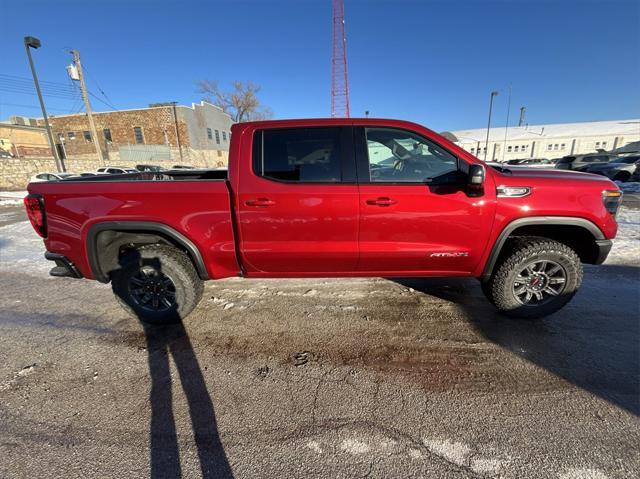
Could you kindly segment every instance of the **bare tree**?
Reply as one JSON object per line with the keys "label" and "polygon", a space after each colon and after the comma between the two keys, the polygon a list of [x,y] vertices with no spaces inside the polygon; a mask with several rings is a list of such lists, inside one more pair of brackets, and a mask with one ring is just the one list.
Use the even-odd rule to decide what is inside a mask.
{"label": "bare tree", "polygon": [[220,89],[217,82],[212,80],[201,80],[197,82],[198,92],[205,95],[203,99],[223,109],[223,111],[230,115],[234,122],[240,122],[267,119],[273,117],[273,112],[269,108],[262,105],[257,95],[261,88],[260,86],[249,81],[245,83],[236,80],[232,84],[232,89],[228,91],[224,91]]}

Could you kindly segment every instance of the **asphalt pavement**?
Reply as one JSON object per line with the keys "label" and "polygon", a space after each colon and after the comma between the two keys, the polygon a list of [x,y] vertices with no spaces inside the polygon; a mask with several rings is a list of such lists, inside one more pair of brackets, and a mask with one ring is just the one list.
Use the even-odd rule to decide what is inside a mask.
{"label": "asphalt pavement", "polygon": [[[203,301],[182,326],[147,329],[120,309],[107,285],[3,268],[0,278],[0,478],[208,477],[267,478],[306,477],[451,477],[628,478],[640,476],[640,257],[596,267],[586,267],[584,283],[577,297],[560,312],[541,321],[516,321],[499,316],[487,302],[475,280],[396,280],[378,279],[258,280],[233,279],[207,283]],[[0,210],[5,225],[24,220],[20,208]]]}

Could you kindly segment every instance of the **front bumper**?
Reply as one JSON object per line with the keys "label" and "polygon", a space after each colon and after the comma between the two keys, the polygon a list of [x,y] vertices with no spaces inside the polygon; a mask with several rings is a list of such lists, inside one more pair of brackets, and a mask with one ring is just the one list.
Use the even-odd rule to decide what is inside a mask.
{"label": "front bumper", "polygon": [[598,265],[603,263],[606,259],[611,249],[613,244],[612,240],[596,240],[596,244],[598,248],[598,253],[594,264]]}
{"label": "front bumper", "polygon": [[82,278],[83,276],[80,272],[70,260],[65,256],[57,253],[45,252],[45,259],[56,262],[56,266],[50,270],[49,275],[56,277],[61,277]]}

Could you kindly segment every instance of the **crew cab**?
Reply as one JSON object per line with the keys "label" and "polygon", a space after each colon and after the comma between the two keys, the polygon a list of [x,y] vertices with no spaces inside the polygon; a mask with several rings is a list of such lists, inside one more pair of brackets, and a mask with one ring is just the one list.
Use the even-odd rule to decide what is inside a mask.
{"label": "crew cab", "polygon": [[578,290],[583,276],[582,263],[599,264],[605,261],[617,229],[615,215],[622,197],[617,185],[605,177],[570,171],[492,168],[441,136],[417,124],[396,120],[364,119],[313,119],[250,122],[233,125],[228,170],[177,170],[102,176],[29,184],[25,205],[34,228],[44,239],[46,258],[56,263],[50,274],[110,282],[117,299],[128,311],[144,321],[157,324],[182,320],[196,307],[203,293],[203,281],[238,276],[249,278],[330,277],[471,277],[479,279],[486,296],[499,310],[511,316],[533,318],[553,313],[566,304]]}

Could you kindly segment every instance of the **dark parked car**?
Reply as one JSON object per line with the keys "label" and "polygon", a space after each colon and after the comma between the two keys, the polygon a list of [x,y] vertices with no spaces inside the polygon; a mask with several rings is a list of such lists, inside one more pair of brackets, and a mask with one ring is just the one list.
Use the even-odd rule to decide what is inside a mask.
{"label": "dark parked car", "polygon": [[140,164],[135,167],[138,171],[145,172],[159,172],[166,171],[166,168],[162,167],[158,165],[144,164]]}
{"label": "dark parked car", "polygon": [[595,164],[602,164],[607,163],[613,159],[617,158],[616,154],[604,153],[595,153],[580,155],[576,155],[566,156],[557,161],[555,168],[560,169],[580,171],[584,171]]}
{"label": "dark parked car", "polygon": [[176,170],[177,169],[195,169],[193,166],[189,165],[174,165],[173,164],[172,169]]}
{"label": "dark parked car", "polygon": [[620,157],[614,159],[608,163],[590,166],[586,171],[590,173],[600,174],[616,181],[628,181],[637,176],[640,163],[640,155],[632,155],[628,156]]}

